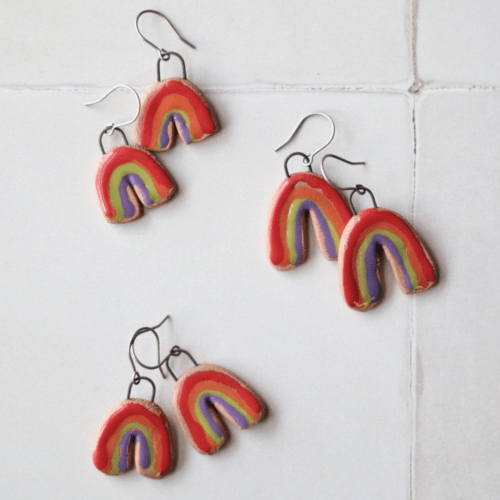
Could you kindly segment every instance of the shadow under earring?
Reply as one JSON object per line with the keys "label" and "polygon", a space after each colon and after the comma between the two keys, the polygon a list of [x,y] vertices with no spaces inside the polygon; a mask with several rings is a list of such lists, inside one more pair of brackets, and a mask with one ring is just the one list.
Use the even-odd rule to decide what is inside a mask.
{"label": "shadow under earring", "polygon": [[[269,261],[276,269],[287,270],[296,267],[306,259],[307,253],[307,231],[306,212],[310,215],[318,244],[322,253],[327,260],[337,260],[340,237],[346,225],[352,216],[351,210],[340,193],[319,175],[313,173],[311,164],[315,155],[327,146],[333,140],[335,133],[335,126],[333,121],[328,115],[321,113],[314,113],[303,118],[290,137],[284,144],[278,147],[275,151],[279,150],[291,140],[302,124],[307,118],[317,115],[327,118],[332,128],[329,140],[321,147],[313,153],[309,155],[299,152],[291,153],[286,159],[284,165],[287,178],[279,185],[272,198],[268,213],[268,227],[267,252]],[[309,172],[294,173],[290,175],[288,169],[288,161],[295,156],[300,156],[303,160],[303,164],[308,167]],[[339,157],[335,157],[343,161],[355,165],[362,163],[352,163]]]}
{"label": "shadow under earring", "polygon": [[339,264],[339,277],[341,292],[348,306],[356,310],[365,311],[375,306],[382,299],[383,290],[379,271],[380,256],[376,248],[382,248],[390,264],[397,282],[402,292],[406,294],[422,292],[431,287],[437,280],[437,270],[428,251],[409,223],[397,213],[383,208],[378,208],[372,192],[361,184],[351,189],[350,202],[352,207],[352,198],[355,193],[362,194],[369,193],[375,207],[364,209],[358,215],[353,207],[354,216],[345,228],[340,241]]}
{"label": "shadow under earring", "polygon": [[[195,47],[181,37],[167,17],[159,12],[152,10],[144,10],[136,17],[136,30],[145,41],[159,52],[159,58],[157,64],[157,74],[158,82],[149,88],[142,98],[142,107],[136,126],[136,142],[146,149],[156,151],[166,151],[174,145],[175,139],[175,128],[185,144],[189,144],[201,141],[217,131],[219,127],[214,111],[199,89],[192,83],[186,79],[186,71],[184,59],[177,53],[160,48],[144,37],[139,28],[139,18],[146,13],[152,13],[164,18],[183,42],[195,49]],[[170,78],[161,80],[160,67],[162,61],[169,61],[172,55],[181,61],[183,72],[183,78]]]}
{"label": "shadow under earring", "polygon": [[[141,147],[129,145],[125,134],[120,127],[134,122],[140,111],[140,101],[136,92],[131,88],[125,85],[117,85],[96,101],[85,103],[85,105],[91,105],[100,102],[116,89],[121,87],[132,91],[137,98],[139,107],[136,116],[131,120],[116,125],[110,124],[100,133],[99,142],[103,155],[100,161],[96,175],[96,189],[103,214],[107,221],[113,223],[124,223],[132,221],[140,217],[143,211],[143,206],[151,208],[161,205],[168,201],[176,192],[176,185],[156,158],[150,153]],[[106,153],[102,143],[103,135],[112,135],[115,131],[119,132],[125,141],[125,145],[115,147]]]}

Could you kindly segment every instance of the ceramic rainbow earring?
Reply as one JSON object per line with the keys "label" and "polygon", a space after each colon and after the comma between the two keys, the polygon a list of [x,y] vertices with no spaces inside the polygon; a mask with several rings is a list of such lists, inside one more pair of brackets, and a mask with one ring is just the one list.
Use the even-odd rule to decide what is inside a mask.
{"label": "ceramic rainbow earring", "polygon": [[[319,175],[313,173],[312,162],[315,155],[329,145],[335,134],[335,124],[329,116],[323,113],[312,113],[301,120],[288,140],[274,151],[278,151],[290,141],[304,122],[311,116],[323,116],[330,122],[331,128],[330,138],[324,145],[309,155],[299,152],[291,153],[285,160],[284,165],[286,178],[279,186],[272,198],[268,212],[267,256],[270,262],[276,269],[286,270],[296,267],[306,259],[307,252],[306,213],[310,215],[318,244],[324,257],[329,260],[337,260],[340,237],[346,225],[352,216],[351,210],[340,193]],[[310,171],[289,174],[288,161],[294,156],[301,156],[303,165]],[[342,161],[353,165],[364,164],[364,162],[350,162],[338,156],[330,155]]]}
{"label": "ceramic rainbow earring", "polygon": [[[159,58],[157,64],[157,83],[150,87],[142,98],[142,107],[136,126],[136,142],[146,149],[156,151],[165,151],[171,148],[175,141],[175,128],[185,144],[189,144],[201,141],[217,131],[219,127],[215,114],[208,102],[197,87],[186,79],[186,70],[184,60],[180,54],[160,48],[144,37],[139,28],[139,19],[143,14],[150,13],[163,17],[169,24],[181,41],[194,49],[194,45],[183,39],[166,16],[155,10],[144,10],[136,17],[136,29],[143,40],[159,52]],[[183,73],[183,78],[170,78],[161,80],[160,67],[162,61],[169,61],[172,56],[178,57],[182,65]]]}
{"label": "ceramic rainbow earring", "polygon": [[[173,401],[174,411],[178,422],[188,440],[196,450],[203,454],[215,454],[229,437],[228,431],[222,421],[221,415],[240,429],[245,429],[254,425],[261,421],[266,415],[266,408],[263,402],[248,385],[228,370],[214,364],[202,364],[198,365],[190,353],[178,346],[174,346],[165,360],[168,371],[176,382],[173,392]],[[183,353],[188,356],[195,366],[189,369],[178,378],[171,369],[169,363],[171,357],[177,357]]]}
{"label": "ceramic rainbow earring", "polygon": [[[131,120],[120,123],[107,125],[101,133],[99,139],[100,148],[103,154],[99,164],[95,180],[98,197],[103,214],[107,221],[113,223],[124,223],[132,221],[140,217],[143,211],[143,206],[150,208],[158,206],[168,201],[175,193],[176,187],[174,182],[156,158],[150,153],[141,147],[129,145],[125,134],[120,127],[134,122],[140,113],[140,99],[134,89],[125,85],[116,85],[98,100],[83,104],[89,106],[100,102],[118,88],[124,88],[133,92],[137,98],[138,110],[135,116]],[[115,131],[119,132],[125,141],[125,145],[114,147],[106,153],[102,141],[104,135],[112,135]]]}
{"label": "ceramic rainbow earring", "polygon": [[[437,270],[428,251],[414,230],[406,220],[398,214],[383,208],[378,208],[372,192],[362,185],[357,185],[353,188],[345,188],[352,191],[349,199],[354,215],[345,227],[340,240],[339,261],[339,279],[341,292],[348,306],[359,311],[365,311],[375,306],[382,299],[383,288],[380,277],[381,250],[385,253],[401,291],[406,294],[422,292],[431,287],[437,280]],[[351,203],[355,193],[362,195],[370,193],[374,207],[365,209],[358,214]]]}
{"label": "ceramic rainbow earring", "polygon": [[[165,476],[173,470],[175,461],[173,445],[169,423],[166,416],[162,410],[154,401],[156,388],[152,380],[139,374],[134,363],[132,355],[134,341],[139,335],[152,330],[158,339],[154,329],[159,327],[168,317],[159,324],[152,328],[147,327],[139,329],[132,338],[129,345],[129,356],[134,372],[133,379],[129,386],[126,400],[114,406],[105,417],[98,431],[93,452],[93,463],[97,469],[108,475],[120,475],[128,471],[134,464],[138,473],[146,477],[157,479]],[[132,386],[140,384],[143,380],[148,381],[152,387],[152,394],[151,401],[130,397]]]}

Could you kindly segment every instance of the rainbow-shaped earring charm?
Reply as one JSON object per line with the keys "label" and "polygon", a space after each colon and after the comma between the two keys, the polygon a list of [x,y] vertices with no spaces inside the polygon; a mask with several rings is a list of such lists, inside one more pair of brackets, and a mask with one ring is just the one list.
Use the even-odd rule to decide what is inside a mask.
{"label": "rainbow-shaped earring charm", "polygon": [[[204,454],[215,454],[229,437],[227,429],[222,421],[221,415],[240,429],[246,429],[258,423],[265,417],[266,408],[263,402],[248,385],[231,372],[221,367],[211,364],[202,364],[198,365],[190,353],[175,345],[166,359],[167,369],[176,382],[173,393],[173,402],[174,410],[177,420],[185,435],[195,449]],[[182,353],[186,354],[195,365],[177,378],[169,366],[169,361],[172,356],[178,356]]]}
{"label": "rainbow-shaped earring charm", "polygon": [[362,194],[369,193],[375,207],[364,209],[358,215],[353,207],[354,215],[345,228],[340,241],[339,264],[339,277],[341,292],[348,306],[356,310],[365,311],[373,307],[380,301],[383,291],[380,275],[380,249],[382,249],[390,263],[397,282],[402,292],[406,294],[422,292],[431,287],[437,280],[437,271],[429,252],[408,222],[398,214],[383,208],[378,208],[372,192],[361,184],[352,189],[350,200],[352,207],[352,198],[355,193]]}
{"label": "rainbow-shaped earring charm", "polygon": [[[141,38],[158,51],[157,74],[158,82],[149,88],[145,93],[142,99],[141,112],[136,124],[136,142],[146,149],[156,151],[166,151],[175,144],[175,129],[184,143],[189,144],[201,141],[217,131],[219,127],[215,114],[210,105],[201,92],[196,86],[186,79],[186,71],[184,59],[177,53],[160,48],[144,37],[139,28],[139,18],[146,13],[152,13],[164,18],[183,42],[195,49],[192,44],[182,38],[166,16],[154,10],[144,10],[136,17],[136,28]],[[175,78],[161,79],[160,66],[162,61],[169,61],[172,56],[178,57],[181,62],[183,70],[183,78]]]}
{"label": "rainbow-shaped earring charm", "polygon": [[[135,357],[134,343],[135,339],[142,334],[148,332],[154,333],[158,342],[158,336],[155,329],[161,326],[169,317],[168,315],[160,324],[154,327],[143,327],[136,331],[129,344],[129,357],[134,373],[133,379],[129,386],[126,400],[113,407],[104,418],[98,430],[93,453],[93,463],[97,469],[108,475],[120,475],[131,469],[134,465],[138,473],[146,477],[157,479],[161,478],[170,473],[175,465],[175,457],[169,422],[163,411],[154,401],[156,389],[154,382],[150,379],[139,375],[134,362],[134,357],[141,366],[146,366]],[[151,401],[130,397],[132,386],[140,384],[142,380],[148,381],[152,387],[152,394]]]}
{"label": "rainbow-shaped earring charm", "polygon": [[[108,475],[120,475],[128,471],[134,464],[138,473],[146,477],[157,479],[166,476],[172,469],[174,464],[171,434],[167,418],[159,406],[152,401],[130,397],[130,390],[127,399],[114,407],[110,411],[105,417],[99,429],[97,436],[93,454],[93,462],[96,468]],[[139,380],[148,380],[153,382],[145,377],[139,377]]]}
{"label": "rainbow-shaped earring charm", "polygon": [[[328,115],[321,113],[314,113],[303,118],[288,140],[274,151],[278,151],[290,141],[307,118],[317,115],[327,118],[331,125],[331,134],[327,143],[309,155],[299,152],[291,153],[284,162],[286,178],[274,193],[268,211],[267,255],[270,262],[276,269],[287,270],[296,267],[307,258],[307,233],[306,213],[310,215],[318,244],[324,257],[329,260],[337,260],[340,238],[352,215],[351,211],[341,194],[322,177],[313,173],[312,164],[314,156],[328,145],[333,140],[335,132],[335,124]],[[288,165],[289,159],[299,155],[310,172],[289,174]],[[364,164],[364,162],[353,163],[334,155],[328,155],[353,165]]]}
{"label": "rainbow-shaped earring charm", "polygon": [[[111,123],[100,133],[99,144],[103,155],[99,163],[95,181],[97,194],[103,214],[107,221],[113,223],[124,223],[132,221],[140,217],[143,211],[143,206],[150,208],[166,203],[176,192],[176,187],[174,182],[156,158],[144,148],[129,145],[125,134],[120,127],[134,122],[140,112],[140,99],[134,89],[125,85],[117,85],[111,89],[102,97],[96,101],[85,103],[85,105],[91,105],[100,102],[116,89],[125,88],[133,92],[137,98],[138,106],[137,112],[133,119],[116,125]],[[102,141],[104,135],[112,135],[115,131],[119,132],[125,141],[125,145],[115,147],[106,153]]]}
{"label": "rainbow-shaped earring charm", "polygon": [[[154,382],[149,378],[141,376],[135,367],[134,358],[140,366],[148,367],[137,359],[134,348],[134,341],[143,333],[152,332],[159,343],[155,328],[159,328],[170,316],[166,316],[158,326],[140,328],[133,335],[129,345],[129,358],[134,372],[134,376],[128,388],[127,399],[113,407],[104,418],[97,433],[92,459],[97,469],[111,476],[123,474],[134,466],[140,475],[154,479],[158,479],[165,476],[171,472],[175,465],[175,457],[169,422],[163,410],[154,402],[156,390]],[[143,380],[150,382],[152,389],[151,401],[129,397],[133,385],[138,385]]]}

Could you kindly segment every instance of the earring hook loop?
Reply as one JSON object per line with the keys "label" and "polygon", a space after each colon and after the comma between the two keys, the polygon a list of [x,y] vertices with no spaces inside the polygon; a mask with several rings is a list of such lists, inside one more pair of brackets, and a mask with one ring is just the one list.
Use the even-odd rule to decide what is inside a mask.
{"label": "earring hook loop", "polygon": [[[139,374],[138,373],[136,366],[134,362],[134,358],[138,365],[144,368],[152,370],[159,369],[161,374],[163,378],[166,378],[166,373],[162,370],[162,365],[166,360],[161,361],[160,356],[160,344],[159,337],[156,331],[156,329],[161,327],[167,319],[170,319],[170,315],[167,315],[159,324],[153,327],[142,327],[137,330],[132,337],[129,344],[129,358],[134,372],[134,376]],[[142,362],[138,357],[135,351],[135,342],[138,337],[143,334],[148,332],[152,332],[155,337],[157,346],[157,355],[158,365],[148,365]]]}
{"label": "earring hook loop", "polygon": [[195,360],[193,356],[187,351],[183,349],[182,350],[179,346],[175,345],[176,346],[173,346],[170,352],[164,361],[166,365],[168,371],[174,380],[177,381],[178,377],[174,374],[169,365],[169,361],[172,356],[177,357],[182,353],[186,354],[188,356],[195,366],[198,366],[198,364]]}
{"label": "earring hook loop", "polygon": [[[106,126],[103,132],[107,135],[112,135],[116,129],[123,126],[128,125],[132,123],[136,120],[140,113],[141,108],[141,104],[139,96],[135,90],[129,86],[122,84],[118,84],[106,92],[103,96],[96,100],[84,103],[84,106],[90,106],[98,103],[102,101],[117,89],[122,88],[126,89],[132,92],[135,96],[137,100],[137,110],[133,118],[127,121],[122,122],[117,124],[112,123]],[[101,142],[101,150],[102,148],[102,144]]]}
{"label": "earring hook loop", "polygon": [[176,52],[170,51],[171,52],[166,52],[161,56],[159,58],[157,62],[157,81],[160,82],[161,80],[161,70],[160,66],[162,61],[168,61],[172,55],[177,57],[180,61],[182,66],[183,75],[183,79],[186,80],[187,76],[186,75],[186,67],[185,62],[181,55]]}
{"label": "earring hook loop", "polygon": [[134,385],[139,385],[141,380],[145,380],[149,382],[151,384],[152,388],[152,393],[151,402],[154,402],[156,391],[156,387],[154,383],[151,379],[147,377],[141,376],[136,372],[134,375],[133,379],[129,386],[126,399],[131,399],[130,397],[133,384]]}
{"label": "earring hook loop", "polygon": [[370,197],[371,197],[374,208],[378,208],[373,192],[368,188],[358,183],[355,187],[336,188],[343,191],[351,191],[349,198],[349,203],[352,211],[355,216],[359,214],[354,207],[352,200],[355,193],[362,195],[369,193]]}
{"label": "earring hook loop", "polygon": [[335,124],[331,118],[327,114],[318,112],[316,113],[312,113],[304,117],[299,123],[294,130],[289,138],[285,142],[275,149],[275,152],[277,152],[290,142],[296,134],[304,122],[309,118],[313,116],[322,116],[326,118],[330,123],[331,127],[331,131],[330,136],[327,142],[312,153],[306,156],[307,162],[304,157],[303,164],[309,167],[311,165],[315,155],[328,146],[332,141],[335,135],[336,129]]}
{"label": "earring hook loop", "polygon": [[148,9],[142,11],[137,15],[135,24],[137,32],[144,41],[158,51],[161,59],[168,60],[163,57],[169,53],[164,49],[159,47],[145,37],[142,33],[139,28],[139,20],[141,16],[147,13],[155,14],[165,19],[168,23],[172,29],[181,41],[190,47],[196,49],[194,45],[181,36],[179,32],[168,18],[168,17],[161,13],[155,10]]}
{"label": "earring hook loop", "polygon": [[[103,155],[107,154],[106,153],[102,141],[102,139],[104,135],[108,135],[108,130],[110,130],[112,126],[107,126],[101,133],[99,137],[99,144]],[[115,131],[119,132],[122,136],[123,140],[124,138],[125,145],[129,146],[129,143],[125,134],[121,128],[119,128],[115,127]]]}
{"label": "earring hook loop", "polygon": [[[293,152],[285,159],[284,163],[284,167],[287,178],[289,178],[290,174],[288,168],[288,163],[291,158],[295,156],[299,156],[303,158],[303,164],[304,162],[305,164],[308,159],[307,155],[303,153],[299,152]],[[310,163],[307,166],[311,174],[312,173],[313,173],[312,167]]]}

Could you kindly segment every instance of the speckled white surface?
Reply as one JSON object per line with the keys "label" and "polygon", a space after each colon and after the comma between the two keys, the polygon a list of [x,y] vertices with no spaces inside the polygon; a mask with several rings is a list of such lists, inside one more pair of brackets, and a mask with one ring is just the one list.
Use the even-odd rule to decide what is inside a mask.
{"label": "speckled white surface", "polygon": [[489,0],[477,0],[473,2],[466,0],[455,0],[451,2],[444,0],[418,0],[418,34],[417,41],[418,69],[420,77],[431,87],[437,88],[464,87],[498,87],[500,83],[500,60],[499,56],[500,36],[499,24],[500,14],[500,3]]}
{"label": "speckled white surface", "polygon": [[499,408],[500,342],[498,331],[500,308],[496,302],[500,266],[495,256],[500,224],[500,212],[497,205],[500,189],[498,168],[500,157],[500,97],[497,93],[458,91],[452,92],[430,91],[419,98],[417,117],[420,147],[418,156],[419,174],[417,183],[415,221],[424,227],[428,238],[435,242],[435,256],[440,263],[441,277],[440,286],[448,292],[440,294],[437,288],[417,302],[415,320],[418,337],[417,368],[417,385],[418,389],[416,466],[417,478],[417,497],[427,500],[483,498],[494,499],[500,490],[498,449],[500,444]]}
{"label": "speckled white surface", "polygon": [[[496,281],[499,270],[492,254],[499,241],[499,101],[494,67],[500,49],[492,41],[499,10],[491,4],[486,25],[474,6],[460,2],[450,16],[443,16],[441,2],[382,0],[376,4],[359,1],[225,1],[201,2],[89,1],[71,4],[58,0],[33,4],[5,2],[0,6],[0,150],[3,160],[1,283],[3,295],[0,307],[3,328],[0,421],[5,429],[0,471],[3,498],[68,499],[204,498],[395,500],[498,499],[498,359]],[[383,301],[367,314],[349,310],[340,297],[336,263],[326,261],[312,241],[307,262],[290,272],[274,270],[265,257],[266,214],[270,198],[284,176],[283,160],[291,151],[312,151],[328,136],[328,124],[318,116],[308,121],[292,144],[274,154],[304,114],[320,111],[330,114],[338,127],[334,142],[324,151],[367,163],[366,167],[329,163],[327,170],[338,185],[365,184],[374,191],[379,205],[396,211],[411,221],[437,260],[441,280],[431,291],[411,297],[401,294],[387,265],[383,271],[387,289]],[[230,428],[231,442],[215,456],[201,456],[187,443],[174,421],[171,399],[173,381],[148,372],[158,385],[156,402],[164,408],[177,434],[179,461],[174,474],[155,482],[132,472],[117,478],[106,477],[93,467],[91,457],[95,434],[104,414],[125,396],[132,374],[127,355],[128,340],[138,327],[156,324],[168,312],[173,319],[161,329],[162,353],[175,343],[191,351],[198,361],[220,364],[250,383],[269,405],[269,419],[246,432]],[[134,16],[147,7],[164,11],[197,50],[182,45],[162,20],[144,19],[150,37],[185,56],[189,78],[204,91],[216,109],[223,129],[196,146],[179,144],[160,157],[180,187],[174,199],[129,225],[110,225],[102,218],[94,190],[94,175],[101,154],[96,140],[104,125],[133,115],[132,99],[121,92],[93,109],[82,106],[119,82],[144,90],[155,80],[156,53],[134,33]],[[464,33],[475,42],[462,45],[443,33]],[[145,338],[139,347],[144,357],[153,358],[153,347]],[[149,397],[149,387],[140,386],[133,395]],[[177,74],[174,64],[161,67],[165,74]],[[176,359],[175,368],[180,372],[190,364]]]}
{"label": "speckled white surface", "polygon": [[185,38],[198,48],[194,51],[177,39],[164,20],[146,16],[140,20],[146,35],[169,50],[182,51],[188,62],[189,75],[194,81],[216,86],[253,85],[357,85],[361,83],[404,86],[411,80],[410,44],[408,36],[410,5],[400,0],[379,0],[375,6],[361,0],[318,0],[313,2],[280,0],[243,2],[231,0],[151,2],[126,0],[101,2],[94,0],[71,3],[61,0],[30,3],[29,9],[23,9],[22,3],[2,2],[0,9],[0,43],[3,49],[0,82],[10,85],[74,85],[107,86],[111,83],[125,81],[134,86],[147,85],[155,75],[156,52],[137,36],[134,25],[137,14],[144,9],[160,10],[169,16]]}

